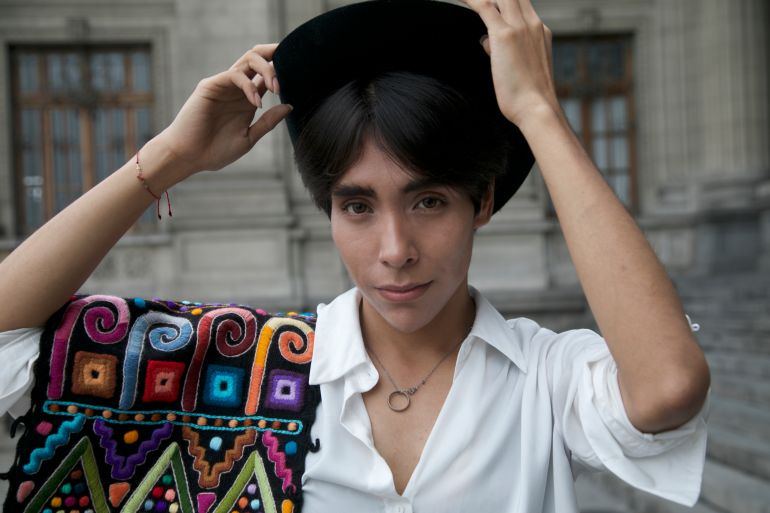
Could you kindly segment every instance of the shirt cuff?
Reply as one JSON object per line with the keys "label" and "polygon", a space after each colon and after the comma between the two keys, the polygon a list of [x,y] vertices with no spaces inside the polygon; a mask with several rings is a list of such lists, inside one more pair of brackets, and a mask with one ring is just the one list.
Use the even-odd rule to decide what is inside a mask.
{"label": "shirt cuff", "polygon": [[603,466],[634,487],[675,502],[690,506],[696,503],[700,492],[706,450],[708,399],[699,413],[679,428],[656,434],[643,433],[634,427],[628,417],[623,404],[617,379],[617,368],[611,357],[592,362],[593,371],[586,373],[584,385],[591,390],[591,400],[581,402],[579,409],[584,424],[586,437]]}
{"label": "shirt cuff", "polygon": [[31,390],[34,384],[33,367],[39,355],[39,348],[40,338],[43,332],[43,328],[24,328],[0,333],[0,359],[3,363],[3,371],[0,375],[0,415],[7,412],[16,417],[25,414],[30,406]]}

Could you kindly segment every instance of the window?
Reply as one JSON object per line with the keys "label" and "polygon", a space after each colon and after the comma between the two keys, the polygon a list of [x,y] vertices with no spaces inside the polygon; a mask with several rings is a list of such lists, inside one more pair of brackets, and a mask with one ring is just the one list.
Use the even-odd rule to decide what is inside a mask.
{"label": "window", "polygon": [[[27,235],[61,210],[84,192],[124,164],[153,134],[152,119],[153,98],[149,46],[89,47],[45,47],[17,46],[11,48],[11,55],[15,172],[18,230],[21,235]],[[139,230],[154,226],[150,208],[134,229]]]}
{"label": "window", "polygon": [[631,40],[630,36],[557,37],[553,43],[554,73],[558,95],[564,112],[584,146],[619,198],[631,212],[635,212],[637,206],[635,147],[635,135]]}

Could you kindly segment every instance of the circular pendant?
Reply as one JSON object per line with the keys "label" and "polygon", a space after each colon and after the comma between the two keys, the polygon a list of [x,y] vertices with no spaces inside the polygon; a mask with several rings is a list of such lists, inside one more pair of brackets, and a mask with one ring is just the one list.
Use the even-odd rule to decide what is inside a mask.
{"label": "circular pendant", "polygon": [[403,391],[397,390],[388,395],[388,405],[392,411],[401,412],[407,409],[410,405],[410,398],[408,394]]}

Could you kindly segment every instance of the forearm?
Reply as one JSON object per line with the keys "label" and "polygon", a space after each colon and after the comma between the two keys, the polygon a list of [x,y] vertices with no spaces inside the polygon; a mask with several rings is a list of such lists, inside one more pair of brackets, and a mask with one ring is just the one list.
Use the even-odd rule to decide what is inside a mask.
{"label": "forearm", "polygon": [[[65,209],[34,233],[0,264],[0,299],[4,305],[0,312],[0,331],[40,325],[74,293],[78,290],[108,252],[155,200],[136,178],[137,172],[132,159]],[[141,151],[143,174],[154,193],[158,194],[173,185],[180,177],[166,148],[155,139],[147,144]]]}
{"label": "forearm", "polygon": [[656,432],[675,427],[692,417],[701,408],[709,382],[708,368],[686,320],[681,302],[664,268],[637,225],[592,163],[563,118],[551,109],[544,109],[519,125],[534,153],[554,205],[572,259],[593,314],[618,366],[620,386],[627,412],[633,424],[642,431]]}

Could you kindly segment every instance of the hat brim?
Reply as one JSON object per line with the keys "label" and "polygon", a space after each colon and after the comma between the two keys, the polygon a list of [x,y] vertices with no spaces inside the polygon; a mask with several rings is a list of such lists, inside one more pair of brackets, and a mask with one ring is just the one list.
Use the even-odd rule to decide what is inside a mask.
{"label": "hat brim", "polygon": [[326,98],[351,81],[392,71],[406,71],[433,77],[454,87],[482,112],[488,113],[489,120],[509,132],[506,136],[511,142],[505,174],[497,178],[495,184],[494,211],[499,210],[519,188],[534,164],[532,152],[518,128],[504,118],[496,102],[489,58],[478,41],[488,31],[480,18],[472,9],[433,0],[373,0],[337,8],[311,19],[294,30],[280,42],[273,56],[273,62],[280,85],[280,101],[293,105],[293,109],[286,121],[291,141],[295,144],[308,119]]}

